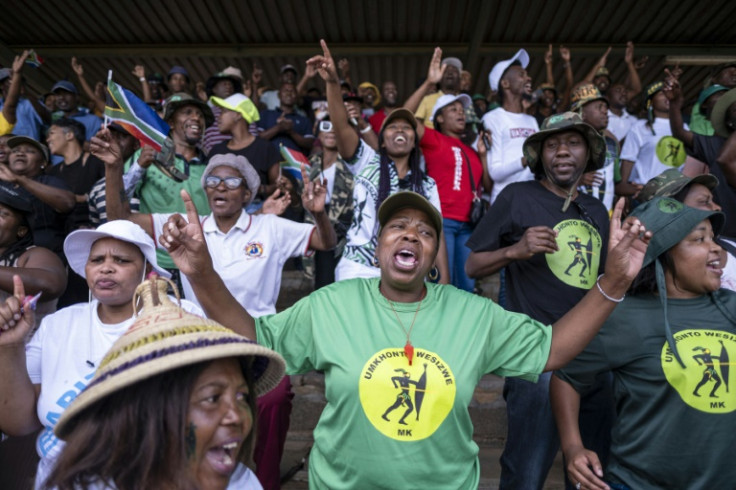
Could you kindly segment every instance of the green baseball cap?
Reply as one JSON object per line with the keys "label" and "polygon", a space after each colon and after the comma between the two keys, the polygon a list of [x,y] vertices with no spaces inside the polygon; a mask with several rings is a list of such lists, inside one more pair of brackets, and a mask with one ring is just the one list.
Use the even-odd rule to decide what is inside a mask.
{"label": "green baseball cap", "polygon": [[573,112],[566,112],[548,117],[543,121],[540,131],[527,138],[523,145],[523,153],[528,163],[529,168],[533,171],[541,160],[541,147],[544,141],[551,135],[571,130],[579,131],[585,138],[587,142],[590,156],[584,172],[597,170],[603,167],[606,154],[606,144],[604,138],[591,126],[583,122],[581,116]]}
{"label": "green baseball cap", "polygon": [[431,204],[427,198],[413,191],[400,191],[386,198],[378,209],[379,235],[384,226],[396,212],[402,209],[411,208],[424,212],[429,218],[430,222],[437,232],[438,240],[442,230],[442,217],[437,209]]}
{"label": "green baseball cap", "polygon": [[260,117],[258,110],[250,98],[241,93],[236,93],[224,99],[214,96],[210,97],[210,101],[214,104],[220,107],[239,113],[245,120],[249,124],[259,121]]}

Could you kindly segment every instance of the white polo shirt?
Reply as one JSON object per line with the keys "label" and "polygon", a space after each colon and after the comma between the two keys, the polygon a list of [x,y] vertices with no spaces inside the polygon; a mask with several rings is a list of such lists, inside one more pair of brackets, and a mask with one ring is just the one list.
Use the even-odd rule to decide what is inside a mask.
{"label": "white polo shirt", "polygon": [[[271,214],[253,215],[242,212],[238,220],[228,233],[224,233],[218,229],[213,215],[200,216],[206,241],[212,258],[215,271],[220,275],[230,292],[253,318],[276,312],[275,305],[280,289],[282,270],[287,259],[308,254],[311,235],[315,229],[314,225],[294,222]],[[158,238],[162,233],[170,214],[152,214],[154,242],[158,244]],[[185,298],[199,305],[189,281],[182,274],[182,282]]]}

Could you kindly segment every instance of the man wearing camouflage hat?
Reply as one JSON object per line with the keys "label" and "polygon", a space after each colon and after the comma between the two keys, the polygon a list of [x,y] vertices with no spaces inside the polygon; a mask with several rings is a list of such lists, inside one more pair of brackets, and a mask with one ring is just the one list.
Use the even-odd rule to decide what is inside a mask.
{"label": "man wearing camouflage hat", "polygon": [[[546,118],[540,130],[525,140],[522,151],[536,180],[509,184],[499,195],[467,243],[472,252],[466,264],[466,271],[470,277],[483,277],[506,267],[507,310],[524,313],[546,324],[552,324],[577,303],[593,285],[605,262],[608,237],[608,213],[600,200],[577,191],[583,173],[601,169],[606,155],[606,145],[602,136],[575,113],[567,112]],[[548,397],[549,374],[543,374],[537,383],[507,378],[504,389],[508,420],[507,442],[501,461],[502,470],[500,488],[541,488],[559,447],[559,443]],[[598,430],[599,426],[609,424],[612,406],[608,401],[610,394],[604,384],[588,396],[599,401],[596,405],[606,409],[595,411],[591,421],[581,421],[585,434],[606,434],[606,429]],[[608,445],[606,437],[597,436],[596,450],[606,451]]]}
{"label": "man wearing camouflage hat", "polygon": [[584,122],[590,125],[600,133],[606,142],[606,158],[602,168],[594,172],[588,172],[583,175],[579,189],[580,191],[593,196],[601,200],[609,211],[613,209],[614,186],[614,168],[618,163],[620,151],[617,139],[607,130],[609,109],[609,104],[607,98],[603,96],[594,84],[582,84],[575,89],[572,95],[571,111],[578,113]]}

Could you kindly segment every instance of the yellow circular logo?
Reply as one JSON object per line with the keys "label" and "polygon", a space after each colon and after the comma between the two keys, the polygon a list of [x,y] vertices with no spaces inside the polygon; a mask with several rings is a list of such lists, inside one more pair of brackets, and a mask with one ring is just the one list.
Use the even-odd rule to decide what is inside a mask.
{"label": "yellow circular logo", "polygon": [[377,430],[386,436],[399,441],[416,441],[424,439],[432,435],[446,418],[453,406],[456,394],[455,379],[451,369],[436,353],[415,347],[413,362],[410,366],[402,348],[392,348],[379,351],[367,361],[361,373],[359,384],[359,395],[361,404],[366,416]]}
{"label": "yellow circular logo", "polygon": [[668,383],[676,390],[684,402],[695,409],[709,413],[728,413],[736,410],[736,394],[731,383],[730,362],[731,353],[736,353],[736,335],[724,331],[692,329],[680,331],[674,335],[678,353],[686,367],[682,368],[666,342],[662,348],[661,359],[663,370]]}
{"label": "yellow circular logo", "polygon": [[589,290],[595,282],[599,269],[602,240],[596,229],[587,222],[580,220],[564,220],[556,225],[558,251],[552,254],[544,254],[551,272],[561,281],[571,286]]}
{"label": "yellow circular logo", "polygon": [[660,162],[665,165],[676,168],[684,164],[687,156],[683,143],[672,136],[663,136],[658,142],[656,146],[656,154]]}

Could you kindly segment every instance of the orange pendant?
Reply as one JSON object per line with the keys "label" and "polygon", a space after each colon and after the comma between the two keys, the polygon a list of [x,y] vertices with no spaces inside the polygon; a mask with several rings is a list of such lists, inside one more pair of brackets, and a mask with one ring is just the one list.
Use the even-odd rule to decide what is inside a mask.
{"label": "orange pendant", "polygon": [[409,366],[411,366],[413,361],[414,348],[410,341],[408,339],[404,347],[405,356],[407,357],[409,364]]}

